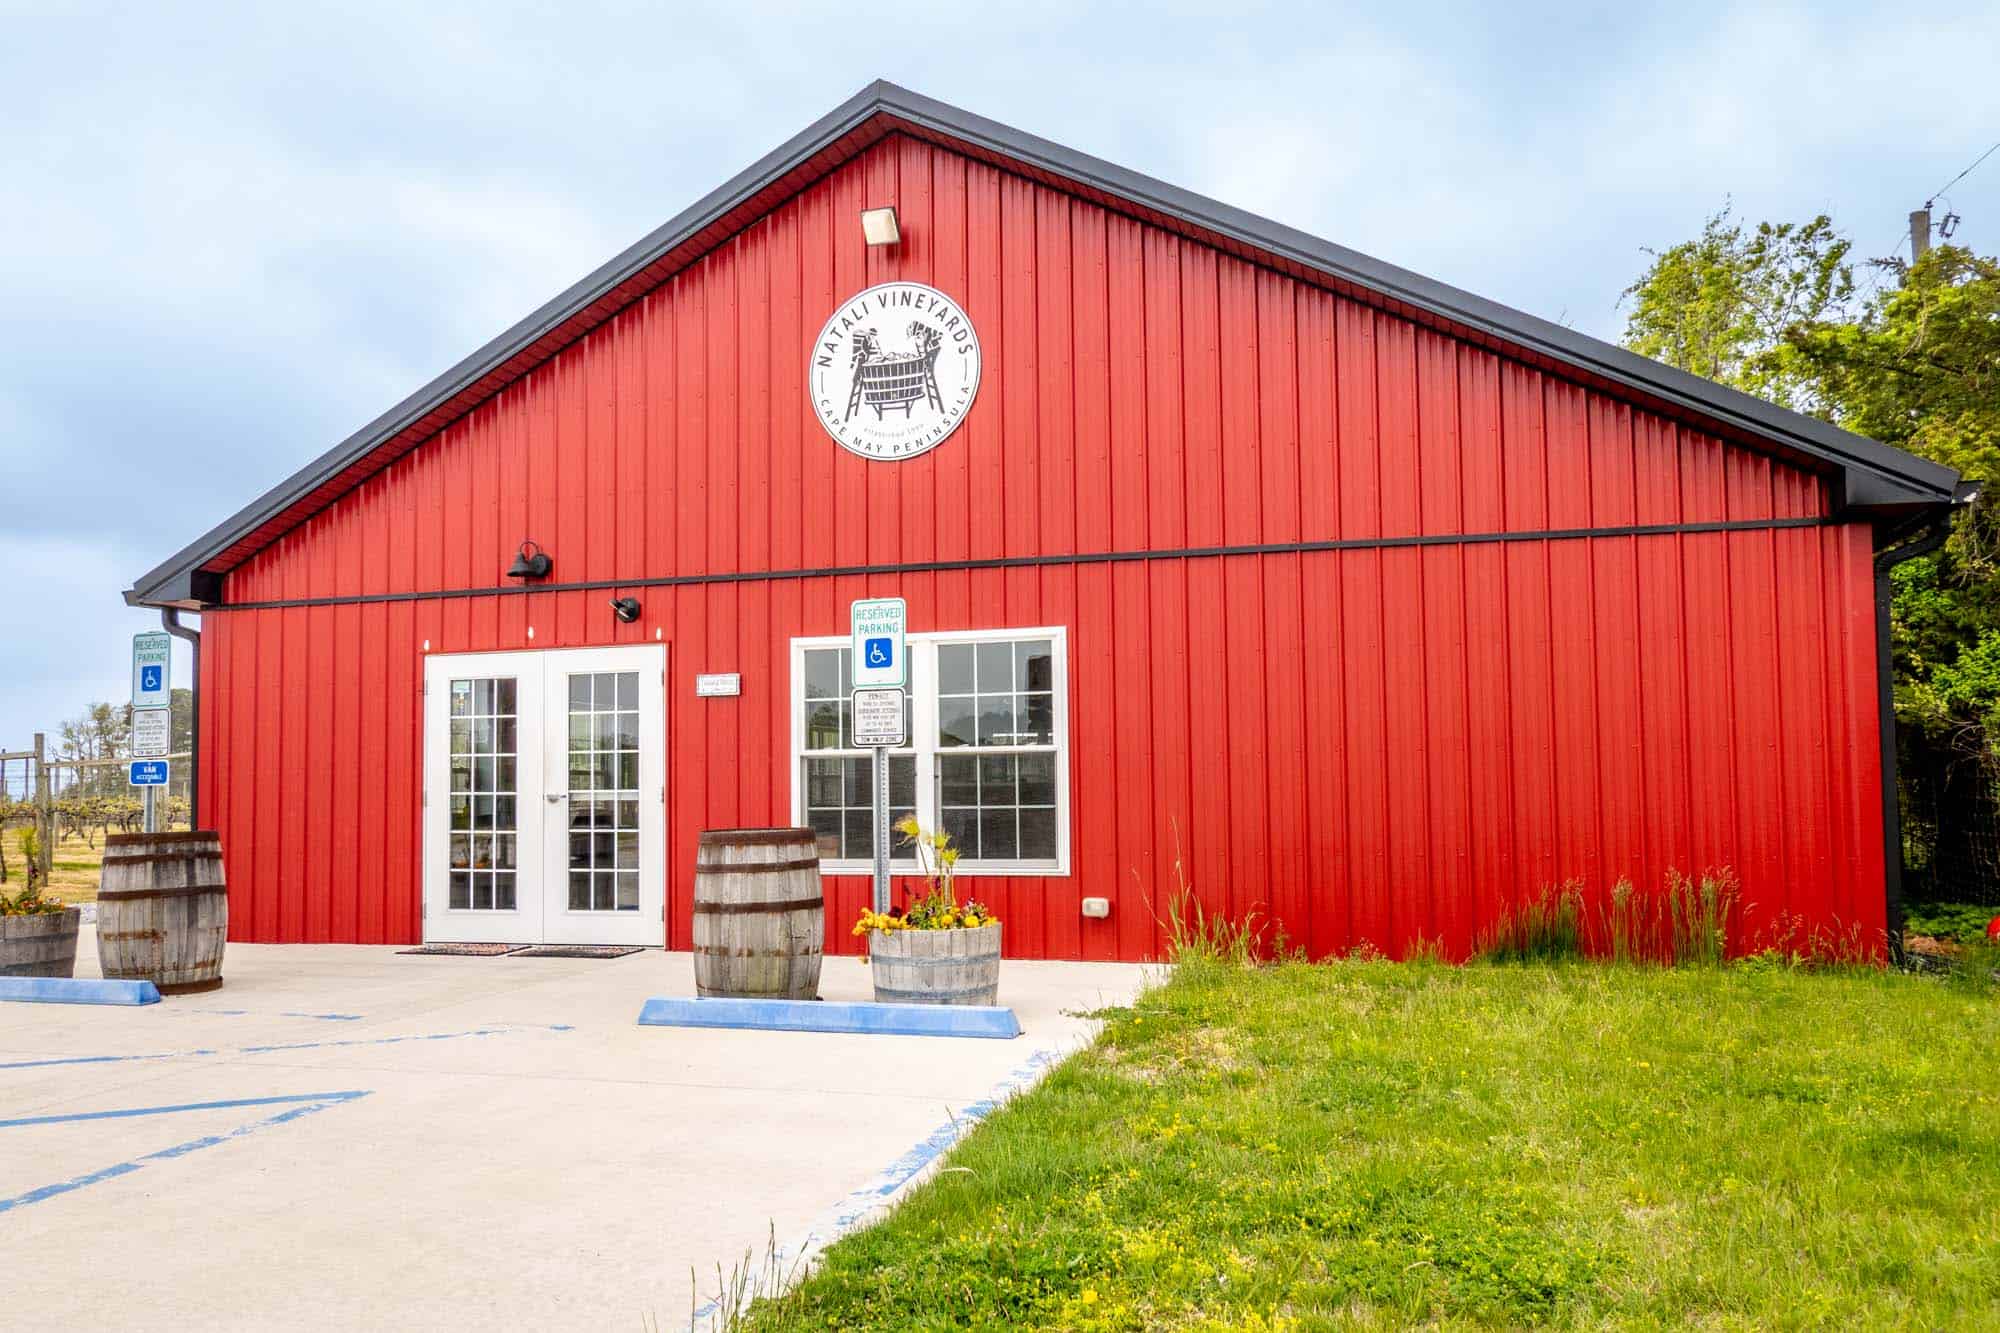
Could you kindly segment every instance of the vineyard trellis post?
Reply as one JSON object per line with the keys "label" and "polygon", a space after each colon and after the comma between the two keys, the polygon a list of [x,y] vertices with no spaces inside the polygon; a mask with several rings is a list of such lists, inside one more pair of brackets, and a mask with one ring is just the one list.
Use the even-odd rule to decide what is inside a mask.
{"label": "vineyard trellis post", "polygon": [[53,799],[46,761],[46,739],[44,733],[36,732],[33,736],[33,749],[35,769],[35,796],[40,882],[47,885],[52,871],[53,850],[56,839],[56,832]]}

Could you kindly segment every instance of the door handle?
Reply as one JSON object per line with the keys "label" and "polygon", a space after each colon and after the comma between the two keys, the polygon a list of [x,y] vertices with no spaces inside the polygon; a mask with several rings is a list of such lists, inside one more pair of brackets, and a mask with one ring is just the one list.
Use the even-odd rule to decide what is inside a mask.
{"label": "door handle", "polygon": [[546,800],[552,804],[569,799],[571,794],[565,792],[555,793],[546,795]]}

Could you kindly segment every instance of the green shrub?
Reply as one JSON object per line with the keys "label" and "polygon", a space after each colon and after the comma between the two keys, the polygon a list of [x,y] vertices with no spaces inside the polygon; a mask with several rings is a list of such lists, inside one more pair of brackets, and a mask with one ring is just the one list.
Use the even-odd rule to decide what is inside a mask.
{"label": "green shrub", "polygon": [[2000,908],[1972,903],[1936,903],[1908,907],[1905,914],[1905,934],[1926,936],[1962,943],[1977,943],[1985,940],[1987,924],[1996,915],[2000,915]]}

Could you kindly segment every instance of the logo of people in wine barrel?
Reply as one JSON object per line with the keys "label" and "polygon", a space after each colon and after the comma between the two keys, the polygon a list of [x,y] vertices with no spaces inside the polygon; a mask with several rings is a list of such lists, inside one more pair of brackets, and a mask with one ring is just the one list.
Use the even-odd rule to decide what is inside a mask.
{"label": "logo of people in wine barrel", "polygon": [[919,283],[897,282],[871,287],[848,300],[827,322],[813,347],[808,383],[815,410],[828,433],[847,450],[877,461],[894,461],[922,454],[944,440],[962,422],[976,395],[980,373],[980,347],[970,320],[954,300],[936,289]]}

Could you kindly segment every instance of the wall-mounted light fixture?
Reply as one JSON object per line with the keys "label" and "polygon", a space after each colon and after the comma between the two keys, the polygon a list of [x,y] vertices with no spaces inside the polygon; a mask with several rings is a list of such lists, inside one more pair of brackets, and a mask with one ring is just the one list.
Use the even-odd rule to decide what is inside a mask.
{"label": "wall-mounted light fixture", "polygon": [[899,245],[901,236],[897,210],[892,206],[863,209],[860,216],[866,243],[869,247]]}
{"label": "wall-mounted light fixture", "polygon": [[613,598],[609,603],[618,622],[630,624],[638,620],[641,613],[641,603],[635,598],[629,597]]}
{"label": "wall-mounted light fixture", "polygon": [[506,572],[506,577],[525,580],[538,580],[548,576],[552,568],[552,558],[531,540],[523,540],[514,560]]}

